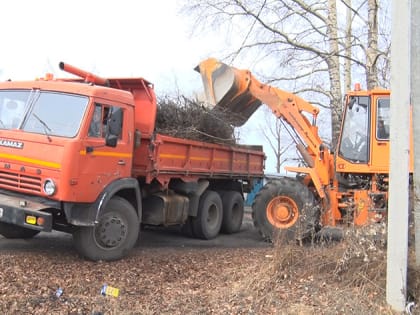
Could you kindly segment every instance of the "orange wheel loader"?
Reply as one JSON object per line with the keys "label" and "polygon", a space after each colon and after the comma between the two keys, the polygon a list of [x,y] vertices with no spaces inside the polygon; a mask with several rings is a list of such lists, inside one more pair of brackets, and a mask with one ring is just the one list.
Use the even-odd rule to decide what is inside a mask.
{"label": "orange wheel loader", "polygon": [[[252,205],[254,224],[264,238],[269,240],[273,238],[274,233],[280,231],[287,235],[287,239],[302,240],[311,236],[325,226],[350,225],[365,225],[371,222],[378,222],[386,218],[388,194],[389,168],[389,125],[390,91],[379,89],[364,91],[357,89],[348,93],[345,98],[343,119],[336,152],[332,153],[329,148],[319,137],[316,121],[319,109],[297,95],[260,82],[247,70],[241,70],[227,65],[215,59],[211,58],[200,63],[195,70],[201,74],[208,103],[230,112],[236,116],[237,127],[245,123],[261,104],[267,105],[276,117],[280,119],[292,134],[298,151],[306,165],[302,167],[288,166],[286,170],[297,174],[296,177],[282,177],[268,182],[257,194]],[[413,158],[411,154],[411,169],[413,164]]]}

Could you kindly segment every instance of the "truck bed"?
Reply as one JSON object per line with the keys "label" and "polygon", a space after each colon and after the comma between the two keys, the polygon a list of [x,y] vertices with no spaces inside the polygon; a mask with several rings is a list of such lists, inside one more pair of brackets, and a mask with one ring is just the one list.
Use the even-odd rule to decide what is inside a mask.
{"label": "truck bed", "polygon": [[156,134],[153,138],[142,138],[142,144],[134,151],[133,170],[133,176],[145,178],[146,183],[150,183],[153,179],[157,179],[160,183],[168,183],[171,178],[180,178],[186,181],[192,181],[201,178],[257,178],[263,176],[265,157],[261,146],[231,145],[222,145],[178,138],[160,134]]}

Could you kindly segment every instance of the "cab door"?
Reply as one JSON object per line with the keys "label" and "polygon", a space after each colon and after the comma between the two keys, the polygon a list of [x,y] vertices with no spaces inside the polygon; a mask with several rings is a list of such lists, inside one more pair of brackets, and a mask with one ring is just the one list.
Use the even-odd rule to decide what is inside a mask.
{"label": "cab door", "polygon": [[[134,129],[133,115],[128,113],[133,109],[123,104],[115,104],[105,101],[96,100],[90,107],[87,119],[88,124],[85,127],[80,154],[79,168],[80,172],[80,184],[81,182],[84,190],[79,192],[81,199],[85,201],[94,201],[97,197],[109,183],[118,179],[131,176],[133,145],[133,127]],[[106,145],[105,135],[109,130],[109,123],[113,116],[118,111],[122,111],[122,116],[120,130],[115,147]]]}
{"label": "cab door", "polygon": [[383,173],[389,173],[389,151],[390,143],[389,141],[390,101],[389,95],[375,95],[372,103],[375,105],[373,105],[372,126],[372,154],[371,165],[372,171]]}

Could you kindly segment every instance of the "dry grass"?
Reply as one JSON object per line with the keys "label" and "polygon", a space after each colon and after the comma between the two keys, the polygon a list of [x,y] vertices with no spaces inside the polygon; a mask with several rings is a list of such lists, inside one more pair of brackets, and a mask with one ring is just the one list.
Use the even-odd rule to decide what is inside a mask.
{"label": "dry grass", "polygon": [[[271,254],[266,254],[266,262],[257,270],[255,275],[243,280],[236,293],[237,296],[248,296],[249,301],[253,301],[253,310],[257,313],[290,314],[395,314],[386,303],[386,237],[384,224],[372,227],[353,229],[348,229],[342,242],[313,243],[302,246],[286,245],[280,241],[276,241]],[[420,295],[420,271],[410,263],[408,274],[408,298],[418,303]],[[411,310],[413,314],[420,314],[417,305]]]}

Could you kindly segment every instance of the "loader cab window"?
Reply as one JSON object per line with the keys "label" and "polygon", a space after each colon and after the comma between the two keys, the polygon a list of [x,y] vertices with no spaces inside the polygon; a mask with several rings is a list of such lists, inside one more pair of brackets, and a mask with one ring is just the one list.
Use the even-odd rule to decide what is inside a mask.
{"label": "loader cab window", "polygon": [[390,106],[390,99],[388,98],[381,98],[383,99],[378,99],[377,103],[376,120],[376,138],[380,141],[388,141],[389,139],[389,124],[390,118],[389,120]]}
{"label": "loader cab window", "polygon": [[339,150],[339,155],[345,159],[357,163],[367,163],[369,156],[369,108],[370,106],[369,97],[365,96],[353,96],[349,98],[344,115],[344,121]]}

